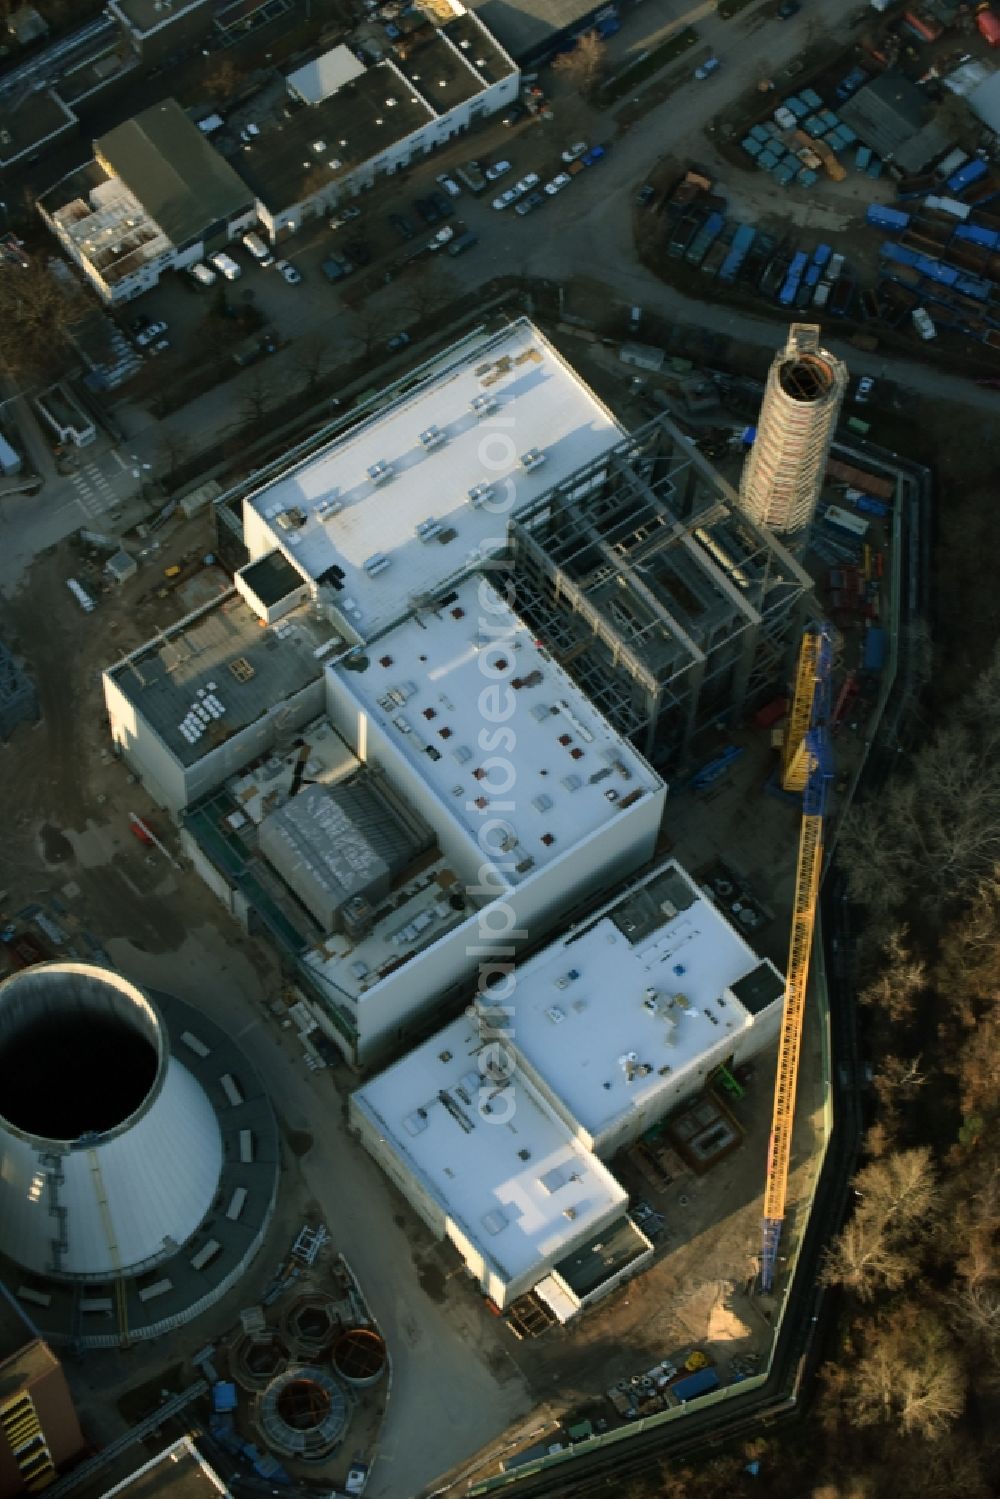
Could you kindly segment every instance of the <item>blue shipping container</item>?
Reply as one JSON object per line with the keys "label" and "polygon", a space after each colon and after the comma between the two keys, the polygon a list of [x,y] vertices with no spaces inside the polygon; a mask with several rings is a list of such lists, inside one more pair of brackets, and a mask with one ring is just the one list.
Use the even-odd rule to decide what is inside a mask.
{"label": "blue shipping container", "polygon": [[987,165],[983,160],[976,158],[969,162],[947,179],[946,186],[949,192],[957,194],[978,180],[987,173]]}
{"label": "blue shipping container", "polygon": [[867,632],[864,643],[862,665],[862,670],[875,674],[880,673],[884,667],[887,651],[887,637],[884,629],[877,626],[871,626]]}
{"label": "blue shipping container", "polygon": [[910,221],[910,214],[906,212],[886,206],[877,204],[871,204],[866,211],[866,222],[870,225],[892,231],[899,232],[906,228]]}
{"label": "blue shipping container", "polygon": [[714,1368],[704,1368],[678,1381],[668,1388],[672,1397],[679,1401],[686,1401],[719,1388],[719,1378]]}
{"label": "blue shipping container", "polygon": [[889,514],[889,506],[881,500],[863,493],[853,501],[854,507],[860,512],[882,518]]}

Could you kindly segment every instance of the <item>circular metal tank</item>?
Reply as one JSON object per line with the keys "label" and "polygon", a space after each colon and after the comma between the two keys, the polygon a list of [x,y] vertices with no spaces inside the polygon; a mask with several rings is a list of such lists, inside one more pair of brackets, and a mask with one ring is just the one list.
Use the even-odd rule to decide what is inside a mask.
{"label": "circular metal tank", "polygon": [[336,1372],[345,1382],[356,1388],[365,1388],[375,1385],[382,1377],[386,1368],[387,1354],[384,1342],[380,1335],[370,1328],[357,1327],[346,1330],[337,1340],[332,1351],[332,1363]]}
{"label": "circular metal tank", "polygon": [[311,1361],[321,1358],[329,1348],[341,1326],[334,1299],[321,1291],[299,1295],[286,1310],[281,1321],[282,1334],[289,1347],[300,1357]]}
{"label": "circular metal tank", "polygon": [[165,1027],[155,1004],[141,988],[107,969],[61,961],[32,967],[0,983],[0,1251],[26,1269],[59,1280],[100,1279],[138,1273],[172,1256],[193,1235],[212,1207],[223,1164],[222,1136],[212,1104],[198,1081],[170,1052]]}
{"label": "circular metal tank", "polygon": [[265,1444],[272,1451],[307,1462],[319,1462],[328,1457],[341,1440],[348,1422],[349,1410],[347,1393],[328,1372],[311,1366],[297,1366],[287,1370],[270,1383],[259,1398],[256,1415],[258,1429]]}

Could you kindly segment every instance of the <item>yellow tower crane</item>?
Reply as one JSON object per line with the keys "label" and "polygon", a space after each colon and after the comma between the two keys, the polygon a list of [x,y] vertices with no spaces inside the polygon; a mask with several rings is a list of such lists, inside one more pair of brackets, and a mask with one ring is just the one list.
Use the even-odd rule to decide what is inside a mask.
{"label": "yellow tower crane", "polygon": [[823,854],[823,826],[827,789],[831,774],[828,729],[830,713],[832,633],[828,623],[809,626],[802,638],[795,688],[783,753],[782,784],[786,791],[803,793],[803,813],[799,844],[783,1016],[780,1034],[771,1130],[766,1174],[761,1271],[762,1289],[771,1290],[785,1210],[804,1015]]}

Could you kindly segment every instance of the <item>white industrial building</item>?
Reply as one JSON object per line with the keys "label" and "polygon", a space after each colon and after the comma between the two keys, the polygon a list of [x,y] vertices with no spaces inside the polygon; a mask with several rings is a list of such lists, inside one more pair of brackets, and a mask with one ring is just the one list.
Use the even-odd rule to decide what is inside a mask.
{"label": "white industrial building", "polygon": [[[491,1079],[483,1069],[484,1043],[477,1023],[464,1016],[350,1097],[350,1118],[365,1145],[436,1236],[453,1242],[486,1296],[501,1310],[526,1291],[538,1289],[566,1321],[584,1302],[597,1299],[649,1258],[653,1246],[627,1217],[628,1195],[606,1167],[582,1144],[526,1077],[519,1073]],[[585,1252],[593,1283],[574,1291],[572,1263]]]}
{"label": "white industrial building", "polygon": [[[638,753],[615,733],[563,669],[553,662],[484,574],[471,574],[365,646],[331,651],[330,630],[303,604],[266,630],[235,593],[105,673],[105,694],[113,736],[124,758],[165,805],[184,818],[186,847],[210,885],[248,926],[263,882],[283,914],[268,924],[287,938],[330,1031],[351,1058],[366,1059],[398,1042],[408,1028],[466,984],[484,945],[535,939],[573,904],[625,877],[653,856],[667,789]],[[354,778],[366,779],[364,814],[348,805]],[[282,809],[301,794],[309,817]]]}
{"label": "white industrial building", "polygon": [[465,1015],[351,1096],[351,1121],[368,1149],[434,1232],[453,1241],[485,1294],[500,1308],[531,1288],[564,1320],[643,1266],[650,1248],[626,1214],[627,1196],[603,1163],[701,1090],[709,1074],[722,1063],[738,1064],[776,1041],[785,985],[774,965],[760,959],[675,860],[667,862],[519,967],[483,986]]}
{"label": "white industrial building", "polygon": [[308,592],[319,595],[348,640],[366,640],[406,613],[422,596],[505,546],[508,520],[583,466],[596,463],[625,436],[617,421],[535,326],[521,318],[490,339],[478,337],[449,351],[410,392],[244,500],[244,541],[253,563],[277,552],[295,571],[283,598],[259,598],[246,568],[235,580],[262,618],[273,619]]}

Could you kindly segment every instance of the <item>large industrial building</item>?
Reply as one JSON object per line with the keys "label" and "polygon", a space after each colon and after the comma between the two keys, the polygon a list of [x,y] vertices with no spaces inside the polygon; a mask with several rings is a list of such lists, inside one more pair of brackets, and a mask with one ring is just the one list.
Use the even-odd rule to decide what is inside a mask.
{"label": "large industrial building", "polygon": [[674,860],[650,873],[571,932],[484,986],[464,1015],[351,1096],[350,1118],[362,1141],[435,1234],[453,1241],[482,1290],[501,1309],[531,1289],[564,1321],[645,1265],[652,1246],[627,1214],[627,1194],[603,1163],[702,1088],[708,1074],[722,1063],[739,1063],[773,1043],[780,1023],[784,984],[773,964],[760,959]]}
{"label": "large industrial building", "polygon": [[[303,604],[247,644],[205,619],[105,674],[112,732],[125,758],[154,789],[176,784],[185,846],[205,879],[250,930],[269,929],[314,1000],[329,1031],[353,1060],[382,1052],[462,991],[484,941],[538,937],[572,905],[632,872],[653,856],[667,792],[661,779],[609,725],[505,602],[488,575],[473,572],[362,647],[311,645],[312,610]],[[279,669],[285,651],[296,688],[285,723],[257,677]],[[232,594],[208,615],[248,607]],[[205,649],[186,649],[192,630]]]}
{"label": "large industrial building", "polygon": [[77,963],[48,963],[18,973],[0,985],[0,1280],[48,1341],[78,1348],[119,1346],[156,1336],[189,1321],[235,1285],[263,1242],[276,1198],[279,1156],[276,1123],[259,1081],[235,1043],[203,1015],[167,995],[154,998],[112,971]]}
{"label": "large industrial building", "polygon": [[[236,576],[236,585],[268,621],[309,593],[319,596],[346,640],[367,640],[407,613],[446,581],[500,551],[507,541],[507,520],[589,465],[594,465],[625,436],[617,421],[535,326],[521,318],[491,338],[465,341],[433,363],[412,389],[245,499],[243,509],[244,541],[253,562]],[[261,598],[252,565],[262,558],[288,565]]]}
{"label": "large industrial building", "polygon": [[820,326],[792,323],[784,349],[777,354],[769,371],[754,442],[747,456],[740,484],[740,505],[751,519],[786,539],[802,541],[808,533],[822,489],[827,463],[849,374],[843,362],[820,345]]}

